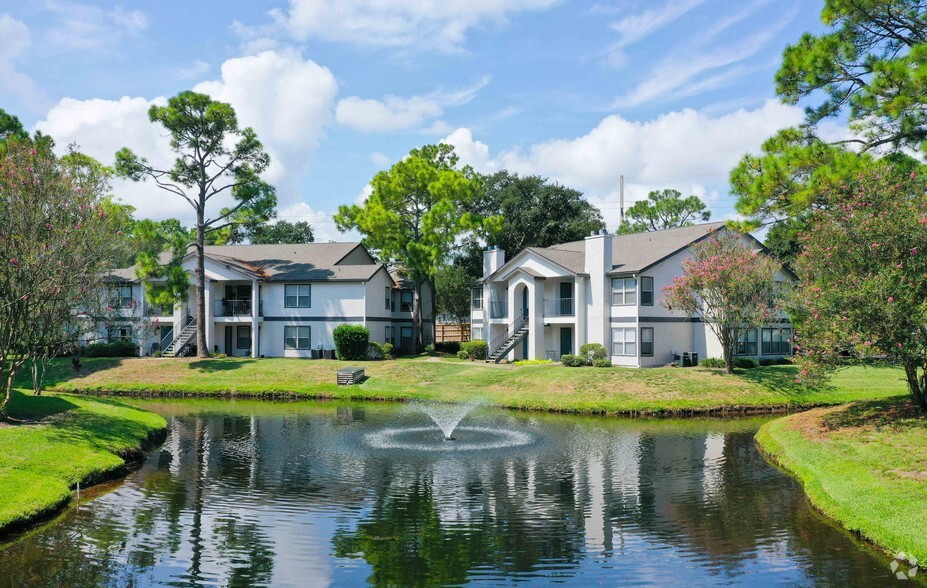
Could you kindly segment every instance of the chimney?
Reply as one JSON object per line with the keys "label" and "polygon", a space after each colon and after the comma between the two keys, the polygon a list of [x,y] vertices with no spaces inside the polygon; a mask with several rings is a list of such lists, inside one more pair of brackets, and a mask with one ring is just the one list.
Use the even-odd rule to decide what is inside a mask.
{"label": "chimney", "polygon": [[483,278],[487,277],[499,269],[505,262],[505,251],[500,249],[496,246],[492,246],[484,252],[483,263]]}
{"label": "chimney", "polygon": [[585,238],[585,272],[591,276],[602,275],[612,269],[612,249],[613,235],[608,233],[606,229],[600,232],[594,232],[589,236]]}
{"label": "chimney", "polygon": [[613,236],[602,230],[601,234],[595,233],[585,238],[585,271],[588,275],[587,318],[588,322],[587,343],[600,343],[609,348],[611,306],[610,295],[610,280],[606,274],[612,269],[612,262]]}

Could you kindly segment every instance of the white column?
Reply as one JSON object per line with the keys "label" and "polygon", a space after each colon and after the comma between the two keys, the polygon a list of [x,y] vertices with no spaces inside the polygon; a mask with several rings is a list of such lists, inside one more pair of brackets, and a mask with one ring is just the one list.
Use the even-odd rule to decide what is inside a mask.
{"label": "white column", "polygon": [[[513,323],[517,318],[521,316],[521,301],[520,297],[516,299],[517,282],[510,285],[507,292],[508,302],[508,315],[507,320],[509,324]],[[510,362],[515,360],[515,350],[514,348],[508,353],[507,358]]]}
{"label": "white column", "polygon": [[586,293],[586,280],[581,276],[577,276],[575,282],[575,306],[574,353],[578,354],[581,346],[587,342],[587,316]]}
{"label": "white column", "polygon": [[207,279],[205,285],[204,291],[205,289],[206,324],[201,327],[205,329],[207,352],[212,354],[214,342],[214,312],[212,296],[212,285],[211,281]]}
{"label": "white column", "polygon": [[251,357],[256,359],[259,355],[259,327],[260,289],[257,281],[253,280],[251,285],[252,313],[252,323],[251,332],[252,336],[251,351]]}
{"label": "white column", "polygon": [[544,300],[546,280],[536,278],[532,280],[532,285],[529,289],[529,311],[530,329],[528,335],[529,339],[528,352],[528,359],[542,359],[546,358],[545,347],[544,306]]}

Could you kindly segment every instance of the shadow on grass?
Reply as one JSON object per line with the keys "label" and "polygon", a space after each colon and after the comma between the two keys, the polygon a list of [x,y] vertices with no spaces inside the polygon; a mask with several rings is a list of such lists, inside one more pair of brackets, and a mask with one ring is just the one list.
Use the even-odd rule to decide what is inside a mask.
{"label": "shadow on grass", "polygon": [[[59,357],[49,362],[45,375],[45,388],[50,389],[61,383],[77,381],[94,373],[106,370],[120,366],[126,358],[81,358],[81,372],[74,372],[70,357]],[[25,389],[32,389],[32,374],[28,362],[18,373],[13,386]]]}
{"label": "shadow on grass", "polygon": [[826,415],[822,421],[825,427],[833,431],[842,429],[869,426],[880,428],[886,427],[905,428],[917,427],[922,428],[927,427],[927,415],[920,412],[909,395],[904,395],[890,398],[853,404],[843,409],[832,412]]}
{"label": "shadow on grass", "polygon": [[836,389],[831,385],[825,384],[813,389],[796,381],[799,371],[798,365],[763,367],[748,369],[740,369],[735,372],[745,380],[758,384],[776,393],[791,397],[799,397],[814,391],[824,391]]}
{"label": "shadow on grass", "polygon": [[205,359],[189,362],[188,367],[195,370],[206,373],[215,373],[235,370],[240,368],[247,364],[254,363],[258,360],[251,358],[224,358],[220,359]]}
{"label": "shadow on grass", "polygon": [[74,409],[76,405],[64,398],[56,396],[35,396],[15,389],[12,394],[9,411],[9,415],[14,419],[27,420],[38,420]]}

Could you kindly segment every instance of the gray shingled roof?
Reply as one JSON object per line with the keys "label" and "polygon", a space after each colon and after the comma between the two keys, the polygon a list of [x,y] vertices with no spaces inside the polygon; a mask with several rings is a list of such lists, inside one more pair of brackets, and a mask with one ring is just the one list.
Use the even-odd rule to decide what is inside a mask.
{"label": "gray shingled roof", "polygon": [[[338,263],[357,247],[358,243],[310,243],[308,244],[207,246],[205,253],[207,258],[263,281],[367,281],[383,266],[375,263]],[[118,280],[137,281],[134,267],[111,271],[109,275]]]}
{"label": "gray shingled roof", "polygon": [[[724,221],[658,231],[613,236],[612,274],[639,272],[680,251],[725,225]],[[556,245],[544,248],[527,248],[527,249],[576,274],[585,273],[585,239]]]}

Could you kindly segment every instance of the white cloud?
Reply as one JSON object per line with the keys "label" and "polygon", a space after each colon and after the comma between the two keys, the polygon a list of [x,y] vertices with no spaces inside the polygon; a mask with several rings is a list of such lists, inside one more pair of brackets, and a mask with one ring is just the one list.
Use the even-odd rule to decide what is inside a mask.
{"label": "white cloud", "polygon": [[39,93],[32,79],[27,75],[19,71],[16,67],[15,62],[31,44],[31,36],[28,27],[23,23],[6,14],[0,14],[0,90],[9,95],[15,95],[27,103],[37,101]]}
{"label": "white cloud", "polygon": [[182,68],[178,70],[177,75],[179,79],[187,80],[198,79],[205,75],[210,69],[210,64],[201,60],[196,60],[191,65]]}
{"label": "white cloud", "polygon": [[469,129],[459,129],[443,140],[454,146],[462,161],[485,173],[504,168],[523,174],[538,174],[584,192],[589,200],[601,206],[610,228],[616,226],[619,180],[621,175],[626,175],[626,207],[635,200],[644,198],[650,190],[672,187],[684,192],[700,195],[715,206],[715,217],[720,218],[730,212],[731,202],[722,199],[728,190],[727,174],[745,153],[758,151],[762,142],[780,129],[798,124],[803,120],[803,109],[768,100],[761,107],[751,110],[743,109],[715,117],[689,109],[665,114],[648,121],[634,122],[617,115],[608,116],[587,134],[576,138],[553,140],[492,155],[488,146],[474,139]]}
{"label": "white cloud", "polygon": [[424,96],[413,96],[406,98],[390,95],[385,96],[382,100],[368,99],[352,96],[339,101],[336,108],[336,118],[340,124],[366,132],[384,132],[404,129],[420,125],[425,121],[441,115],[446,107],[460,106],[471,101],[481,89],[490,83],[491,78],[486,76],[472,86],[451,92],[436,91]]}
{"label": "white cloud", "polygon": [[621,62],[620,50],[633,44],[649,36],[658,30],[675,21],[690,11],[704,3],[704,0],[672,0],[659,7],[648,9],[640,13],[628,16],[610,25],[620,36],[619,40],[609,49],[610,59],[613,63]]}
{"label": "white cloud", "polygon": [[[462,45],[469,30],[485,22],[504,23],[509,15],[520,12],[545,10],[560,0],[290,0],[287,10],[275,10],[270,13],[277,24],[297,40],[318,39],[329,41],[343,41],[366,45],[393,47],[406,47],[420,44],[445,50],[456,50]],[[269,36],[267,30],[251,36]]]}
{"label": "white cloud", "polygon": [[146,14],[137,10],[128,11],[118,7],[108,10],[95,6],[75,2],[56,0],[47,0],[45,6],[57,19],[58,23],[45,31],[45,40],[50,45],[73,50],[102,50],[111,48],[126,38],[140,33],[149,27],[149,20]]}
{"label": "white cloud", "polygon": [[389,165],[392,159],[387,155],[381,152],[373,152],[370,157],[371,161],[378,167],[385,167]]}
{"label": "white cloud", "polygon": [[[240,125],[253,127],[273,160],[265,178],[277,187],[282,207],[291,204],[309,158],[330,120],[337,84],[330,70],[294,53],[285,54],[266,52],[258,55],[227,60],[221,67],[221,79],[198,84],[194,89],[231,104],[235,108]],[[75,141],[84,152],[106,163],[112,163],[115,151],[126,145],[158,166],[168,166],[173,159],[164,129],[149,122],[147,112],[152,103],[165,104],[166,98],[145,99],[125,97],[119,100],[78,100],[64,97],[36,127],[52,136],[61,149]],[[149,183],[117,183],[115,191],[123,200],[137,208],[139,217],[163,218],[176,216],[189,223],[193,212],[180,197],[169,196]]]}
{"label": "white cloud", "polygon": [[277,218],[291,222],[298,222],[303,221],[308,222],[312,225],[315,242],[342,241],[355,241],[361,238],[353,231],[346,233],[339,232],[333,220],[334,211],[326,211],[316,210],[305,202],[298,202],[279,209]]}

